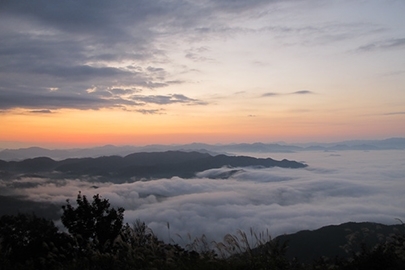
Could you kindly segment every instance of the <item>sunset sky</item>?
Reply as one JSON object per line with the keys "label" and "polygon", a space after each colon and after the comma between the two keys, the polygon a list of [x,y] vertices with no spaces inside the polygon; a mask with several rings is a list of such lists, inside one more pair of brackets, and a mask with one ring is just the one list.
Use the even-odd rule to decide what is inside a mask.
{"label": "sunset sky", "polygon": [[336,141],[351,139],[380,139],[405,136],[405,0],[338,0],[334,1],[314,0],[237,0],[95,1],[0,1],[0,148],[13,148],[30,146],[61,147],[77,147],[109,144],[120,145],[134,145],[203,142],[207,143]]}

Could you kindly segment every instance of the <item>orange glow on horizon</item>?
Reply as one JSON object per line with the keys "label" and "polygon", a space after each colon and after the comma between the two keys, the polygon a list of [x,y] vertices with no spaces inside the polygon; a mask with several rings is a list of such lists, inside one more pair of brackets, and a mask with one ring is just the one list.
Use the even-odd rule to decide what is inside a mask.
{"label": "orange glow on horizon", "polygon": [[[204,143],[242,143],[286,141],[288,142],[325,141],[325,137],[330,141],[361,138],[369,138],[370,134],[383,138],[390,135],[385,130],[392,132],[394,126],[398,119],[380,121],[377,126],[374,121],[361,118],[348,120],[338,115],[326,115],[322,117],[311,115],[302,118],[289,114],[270,116],[233,116],[226,114],[213,116],[208,114],[204,115],[175,115],[169,114],[155,115],[144,115],[132,112],[116,110],[83,111],[75,110],[61,110],[51,114],[30,114],[22,111],[1,115],[2,129],[0,136],[0,142],[14,142],[29,143],[33,145],[50,145],[72,147],[97,146],[109,144],[118,145],[176,144],[199,142]],[[397,134],[401,134],[400,128],[396,126]]]}

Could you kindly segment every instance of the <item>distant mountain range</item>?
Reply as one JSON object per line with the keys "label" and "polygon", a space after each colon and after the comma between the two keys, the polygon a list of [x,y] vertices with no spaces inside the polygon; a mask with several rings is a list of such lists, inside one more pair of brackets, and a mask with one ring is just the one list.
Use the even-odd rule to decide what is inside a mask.
{"label": "distant mountain range", "polygon": [[297,144],[275,143],[258,143],[246,144],[248,143],[216,145],[197,143],[178,145],[158,145],[136,146],[118,146],[108,145],[99,147],[78,149],[47,149],[38,147],[34,147],[17,149],[7,149],[0,151],[0,159],[8,161],[13,160],[21,160],[29,158],[42,157],[48,157],[56,160],[60,160],[70,158],[96,157],[116,155],[122,157],[132,153],[141,152],[183,151],[189,152],[194,151],[215,155],[219,153],[223,154],[242,153],[288,153],[302,151],[334,151],[357,150],[365,151],[378,150],[405,150],[405,138],[391,138],[383,140],[361,140],[345,141],[334,143],[315,143]]}
{"label": "distant mountain range", "polygon": [[112,181],[116,182],[132,180],[166,178],[170,178],[176,176],[184,178],[188,178],[195,177],[196,173],[210,169],[219,168],[226,166],[233,167],[246,167],[250,166],[265,167],[302,168],[308,165],[299,162],[286,160],[277,161],[270,158],[256,158],[244,156],[235,156],[219,155],[213,156],[207,153],[174,151],[167,151],[165,152],[150,152],[134,153],[124,157],[118,156],[106,156],[95,158],[73,158],[56,161],[48,157],[40,157],[18,161],[6,161],[0,160],[0,176],[4,179],[10,179],[18,175],[35,175],[41,177],[79,177],[84,175],[97,177],[97,181]]}

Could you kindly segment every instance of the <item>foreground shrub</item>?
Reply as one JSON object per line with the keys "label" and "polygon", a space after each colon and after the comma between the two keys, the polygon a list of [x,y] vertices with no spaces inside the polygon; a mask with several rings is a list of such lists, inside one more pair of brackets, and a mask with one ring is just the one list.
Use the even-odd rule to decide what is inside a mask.
{"label": "foreground shrub", "polygon": [[61,219],[63,224],[68,230],[78,241],[81,249],[86,249],[89,244],[92,245],[101,252],[107,252],[111,250],[115,238],[120,234],[123,224],[123,217],[124,209],[122,208],[115,209],[110,207],[110,202],[106,199],[101,199],[99,194],[93,196],[93,201],[90,203],[85,196],[82,196],[80,192],[77,197],[77,207],[72,206],[68,199],[67,204],[68,205],[62,206],[63,212]]}
{"label": "foreground shrub", "polygon": [[72,249],[74,241],[71,237],[64,233],[59,232],[57,228],[52,221],[37,217],[34,215],[19,214],[15,216],[5,215],[0,218],[0,234],[1,244],[0,248],[3,265],[8,265],[16,268],[29,269],[52,269],[62,267],[63,262],[71,260],[74,256],[74,250]]}
{"label": "foreground shrub", "polygon": [[76,207],[68,203],[63,209],[62,222],[67,228],[70,234],[60,232],[53,222],[33,215],[19,214],[15,216],[1,216],[0,221],[0,270],[15,269],[107,269],[115,270],[136,269],[224,269],[228,270],[267,269],[293,269],[297,270],[322,269],[354,270],[405,269],[405,232],[399,231],[390,237],[389,241],[374,247],[363,246],[360,252],[353,253],[350,259],[321,257],[313,262],[304,264],[286,258],[287,243],[280,244],[272,239],[267,231],[258,234],[250,230],[250,235],[240,230],[235,234],[227,234],[222,241],[209,243],[205,236],[192,240],[189,235],[190,242],[185,248],[173,243],[167,244],[157,238],[144,222],[138,220],[132,225],[122,223],[124,208],[112,209],[108,201],[94,195],[92,203],[79,193]]}

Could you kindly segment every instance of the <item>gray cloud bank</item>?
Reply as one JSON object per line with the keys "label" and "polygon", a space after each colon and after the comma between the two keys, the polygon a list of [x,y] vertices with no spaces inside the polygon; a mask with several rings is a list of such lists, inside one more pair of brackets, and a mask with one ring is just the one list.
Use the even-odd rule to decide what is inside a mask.
{"label": "gray cloud bank", "polygon": [[[245,12],[263,5],[266,1],[252,1],[247,4],[237,1],[226,1],[225,5],[212,1],[207,1],[203,3],[178,1],[126,1],[119,3],[103,1],[71,1],[65,2],[45,1],[33,2],[11,1],[2,1],[0,5],[0,33],[2,37],[0,44],[0,80],[3,84],[0,88],[0,109],[25,108],[38,110],[66,108],[87,109],[95,109],[107,107],[144,105],[149,102],[150,96],[145,96],[141,105],[124,94],[112,91],[117,85],[129,88],[137,87],[142,90],[155,89],[182,82],[172,78],[172,74],[160,66],[170,62],[165,51],[159,44],[161,38],[168,42],[180,32],[186,36],[197,26],[209,21],[207,14],[240,12],[242,8]],[[178,102],[194,105],[206,103],[176,93]],[[156,104],[155,98],[150,102]],[[121,63],[129,63],[126,67]],[[95,90],[88,92],[90,88]],[[167,103],[156,103],[162,105]]]}
{"label": "gray cloud bank", "polygon": [[[305,229],[314,229],[325,225],[342,223],[349,221],[372,221],[390,224],[396,223],[395,218],[404,218],[405,192],[405,156],[402,150],[364,152],[360,151],[283,153],[271,157],[303,160],[311,166],[297,170],[276,168],[263,169],[245,168],[241,169],[229,168],[214,169],[199,173],[195,179],[172,178],[121,184],[101,183],[89,182],[84,179],[53,179],[27,178],[17,179],[11,182],[0,181],[1,195],[22,196],[35,202],[49,202],[61,204],[67,199],[74,200],[79,190],[89,197],[97,193],[108,199],[115,206],[122,206],[126,209],[124,218],[130,223],[139,218],[147,223],[159,237],[167,241],[169,236],[178,243],[187,244],[187,240],[181,240],[177,234],[186,239],[189,232],[194,238],[205,233],[210,240],[220,240],[227,233],[235,233],[238,228],[248,232],[251,227],[257,232],[268,229],[273,236]],[[217,175],[229,175],[229,179],[214,179]],[[166,226],[170,223],[170,231]]]}
{"label": "gray cloud bank", "polygon": [[[270,34],[281,44],[304,46],[316,44],[333,43],[340,40],[350,40],[354,37],[368,35],[381,31],[381,26],[363,23],[334,23],[300,20],[298,25],[288,20],[297,10],[301,13],[311,9],[313,5],[294,0],[288,1],[273,0],[235,1],[228,0],[218,1],[211,0],[201,1],[162,0],[152,1],[141,0],[113,2],[105,0],[93,1],[17,1],[0,1],[0,82],[0,110],[23,108],[32,111],[56,110],[63,108],[86,109],[96,109],[110,107],[130,107],[148,105],[156,107],[134,110],[142,113],[157,110],[156,106],[164,106],[175,102],[187,105],[205,105],[206,101],[197,99],[188,93],[173,93],[171,97],[160,98],[158,93],[148,93],[171,85],[188,82],[179,79],[179,74],[195,70],[195,67],[182,66],[181,71],[173,66],[184,65],[170,58],[170,44],[188,44],[189,48],[182,48],[185,58],[196,62],[217,60],[208,58],[203,55],[208,50],[200,41],[232,37],[237,34],[255,33],[260,34]],[[364,45],[360,50],[372,50],[376,48],[403,48],[404,40],[401,36],[387,40]],[[259,26],[241,26],[241,22],[259,21],[266,16],[273,16],[274,20]],[[131,98],[132,94],[124,91],[136,88],[136,99]],[[279,14],[284,14],[286,21],[277,21]],[[291,94],[309,94],[309,92],[298,91]],[[271,92],[263,96],[273,96]],[[118,88],[123,91],[113,91]]]}
{"label": "gray cloud bank", "polygon": [[[279,1],[197,1],[147,1],[143,0],[114,2],[104,0],[96,1],[69,1],[58,2],[46,1],[0,1],[0,33],[1,37],[0,46],[0,110],[7,110],[17,108],[22,108],[36,111],[55,110],[63,108],[86,109],[96,109],[110,107],[128,107],[151,104],[161,106],[173,103],[181,103],[187,105],[203,105],[207,102],[190,97],[184,93],[175,93],[169,97],[145,95],[138,93],[165,87],[172,84],[184,83],[175,78],[176,74],[168,71],[165,65],[174,63],[168,56],[165,44],[180,40],[204,39],[209,33],[202,33],[198,28],[215,29],[227,29],[226,23],[233,18],[244,16],[250,17],[249,12],[258,10],[262,7]],[[118,86],[127,89],[138,88],[136,100],[122,92],[112,91]],[[154,108],[135,110],[141,112],[153,112]]]}

